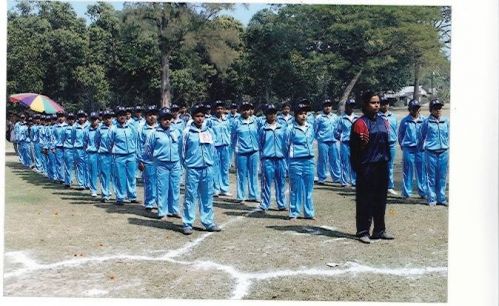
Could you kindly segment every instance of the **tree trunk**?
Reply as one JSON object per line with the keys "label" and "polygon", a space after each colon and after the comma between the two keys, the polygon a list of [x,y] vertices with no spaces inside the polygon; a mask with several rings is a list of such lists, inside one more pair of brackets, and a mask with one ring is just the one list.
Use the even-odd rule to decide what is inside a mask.
{"label": "tree trunk", "polygon": [[170,73],[169,65],[170,63],[170,53],[166,53],[162,55],[162,70],[161,91],[161,106],[164,107],[170,107],[171,97]]}
{"label": "tree trunk", "polygon": [[351,80],[347,87],[345,89],[340,100],[338,107],[338,112],[341,113],[344,111],[344,106],[346,101],[350,95],[350,94],[356,83],[360,77],[363,71],[363,68],[361,68],[357,73]]}
{"label": "tree trunk", "polygon": [[414,99],[419,101],[420,95],[419,87],[420,79],[420,67],[421,65],[419,61],[416,61],[415,65],[414,78],[414,82],[413,99]]}

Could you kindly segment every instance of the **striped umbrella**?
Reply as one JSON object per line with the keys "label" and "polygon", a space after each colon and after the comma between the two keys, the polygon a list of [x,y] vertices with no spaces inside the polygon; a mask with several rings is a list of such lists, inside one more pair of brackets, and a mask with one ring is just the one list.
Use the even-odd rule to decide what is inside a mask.
{"label": "striped umbrella", "polygon": [[48,114],[51,114],[59,112],[64,112],[64,109],[57,103],[51,99],[46,96],[33,93],[21,93],[19,94],[14,94],[9,97],[9,101],[13,103],[19,103],[29,108],[34,111],[39,112],[44,112]]}

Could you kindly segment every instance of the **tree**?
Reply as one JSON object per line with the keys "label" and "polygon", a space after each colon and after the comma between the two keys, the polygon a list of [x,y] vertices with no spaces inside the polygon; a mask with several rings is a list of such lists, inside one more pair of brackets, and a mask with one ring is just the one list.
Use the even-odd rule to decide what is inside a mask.
{"label": "tree", "polygon": [[[161,101],[163,106],[169,105],[171,100],[171,74],[170,67],[172,56],[185,45],[192,45],[192,37],[200,38],[209,36],[213,33],[209,30],[209,26],[215,17],[224,9],[231,8],[231,4],[209,4],[211,3],[197,5],[188,3],[135,3],[135,4],[125,4],[125,22],[139,26],[144,31],[155,33],[155,37],[161,60]],[[215,48],[219,51],[222,46]]]}

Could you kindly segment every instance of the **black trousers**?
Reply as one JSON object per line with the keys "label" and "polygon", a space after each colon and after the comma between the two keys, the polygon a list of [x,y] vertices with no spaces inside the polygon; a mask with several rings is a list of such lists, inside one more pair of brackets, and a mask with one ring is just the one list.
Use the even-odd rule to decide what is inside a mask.
{"label": "black trousers", "polygon": [[372,222],[374,223],[373,234],[377,234],[385,231],[385,214],[387,197],[388,177],[388,162],[378,162],[364,165],[361,165],[356,173],[356,218],[357,236],[369,235],[370,228]]}

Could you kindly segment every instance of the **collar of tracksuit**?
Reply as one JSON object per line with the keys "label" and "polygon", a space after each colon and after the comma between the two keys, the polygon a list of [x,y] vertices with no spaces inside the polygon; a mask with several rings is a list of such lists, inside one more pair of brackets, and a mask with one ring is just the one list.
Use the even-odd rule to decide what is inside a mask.
{"label": "collar of tracksuit", "polygon": [[428,118],[429,121],[436,123],[444,123],[446,121],[445,118],[442,117],[438,118],[432,115],[431,114]]}
{"label": "collar of tracksuit", "polygon": [[276,120],[273,125],[274,127],[273,129],[272,126],[267,122],[266,121],[263,127],[263,129],[268,130],[274,130],[278,129],[282,127]]}

